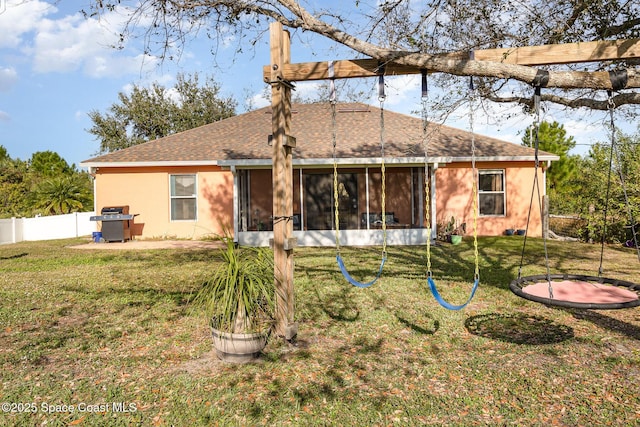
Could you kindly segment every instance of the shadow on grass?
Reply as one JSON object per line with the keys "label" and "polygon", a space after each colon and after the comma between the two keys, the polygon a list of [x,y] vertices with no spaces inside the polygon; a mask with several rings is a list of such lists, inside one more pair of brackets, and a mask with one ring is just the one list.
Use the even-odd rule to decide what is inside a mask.
{"label": "shadow on grass", "polygon": [[[478,239],[478,250],[481,286],[490,286],[502,289],[508,289],[509,283],[516,277],[520,266],[523,241],[521,237],[483,237]],[[475,261],[473,253],[473,239],[467,236],[460,246],[439,242],[431,248],[432,273],[435,278],[445,278],[452,281],[471,281],[474,274]],[[549,249],[550,267],[553,272],[562,273],[576,273],[570,265],[578,263],[588,272],[590,264],[596,270],[598,251],[593,251],[588,247],[577,248],[577,244],[555,241],[547,242]],[[389,248],[389,263],[392,267],[394,276],[405,278],[426,277],[426,246],[400,246]],[[528,269],[538,267],[543,273],[545,262],[543,240],[539,238],[528,238],[522,266]]]}
{"label": "shadow on grass", "polygon": [[177,306],[183,306],[189,303],[190,298],[194,293],[190,290],[177,290],[173,291],[148,287],[142,288],[117,288],[110,286],[100,290],[92,290],[78,286],[66,285],[61,288],[64,291],[90,295],[92,299],[97,300],[104,298],[112,299],[123,303],[128,306],[134,307],[135,306],[154,305],[158,303],[170,301]]}
{"label": "shadow on grass", "polygon": [[413,331],[425,335],[434,335],[438,331],[440,327],[440,323],[438,320],[434,319],[432,315],[428,314],[425,315],[426,319],[420,324],[411,321],[401,316],[397,313],[394,314],[399,322]]}
{"label": "shadow on grass", "polygon": [[191,302],[194,293],[190,290],[173,290],[157,289],[149,287],[139,288],[121,288],[109,287],[99,290],[92,290],[76,286],[70,286],[68,285],[61,288],[66,292],[72,292],[83,294],[94,301],[105,301],[103,304],[117,306],[121,310],[126,308],[141,309],[140,314],[145,313],[154,308],[159,308],[168,321],[177,319],[188,314],[194,307]]}
{"label": "shadow on grass", "polygon": [[24,257],[28,255],[28,253],[24,252],[26,253],[21,253],[13,255],[4,256],[0,257],[0,260],[7,260],[20,258]]}
{"label": "shadow on grass", "polygon": [[588,321],[604,329],[622,334],[630,338],[640,341],[640,327],[614,318],[600,313],[593,310],[585,310],[565,309],[577,319]]}
{"label": "shadow on grass", "polygon": [[471,334],[483,337],[507,342],[516,344],[539,345],[552,344],[559,343],[574,338],[574,332],[572,328],[564,325],[557,324],[550,320],[539,316],[534,316],[522,314],[512,314],[491,313],[469,317],[465,322],[465,327]]}
{"label": "shadow on grass", "polygon": [[360,312],[353,300],[351,295],[352,289],[345,286],[340,288],[333,292],[328,291],[324,297],[320,295],[318,288],[314,288],[314,292],[317,299],[318,300],[317,307],[333,320],[352,322],[357,320],[360,316]]}

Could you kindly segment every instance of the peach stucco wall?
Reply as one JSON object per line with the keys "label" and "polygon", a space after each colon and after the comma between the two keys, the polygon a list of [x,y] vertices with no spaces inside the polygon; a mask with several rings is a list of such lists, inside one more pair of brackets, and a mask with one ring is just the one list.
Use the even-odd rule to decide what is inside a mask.
{"label": "peach stucco wall", "polygon": [[[233,231],[232,221],[233,217],[233,177],[231,172],[222,170],[214,166],[209,167],[156,167],[134,168],[102,168],[95,171],[96,187],[95,201],[97,213],[105,206],[129,205],[129,212],[136,215],[132,231],[135,238],[198,238],[222,233],[222,223]],[[197,221],[170,221],[169,177],[172,174],[197,174],[198,206]]]}
{"label": "peach stucco wall", "polygon": [[[214,166],[204,167],[101,168],[95,171],[96,187],[95,197],[97,213],[103,206],[130,205],[130,213],[137,214],[132,231],[134,238],[199,238],[222,233],[222,224],[233,231],[233,174]],[[479,235],[500,235],[508,228],[525,228],[529,209],[534,170],[529,163],[522,162],[518,163],[495,162],[491,163],[478,163],[478,169],[500,169],[506,172],[506,216],[478,217],[477,229]],[[454,215],[460,223],[467,222],[467,234],[472,233],[473,217],[471,164],[445,165],[441,164],[436,171],[436,219],[438,224],[446,223]],[[198,189],[198,219],[194,221],[170,221],[169,178],[170,174],[196,174]],[[411,223],[411,215],[409,197],[410,175],[397,174],[391,167],[388,171],[387,190],[387,211],[394,211],[400,223]],[[251,184],[252,208],[260,207],[262,216],[268,219],[272,205],[271,177],[270,170],[252,171]],[[535,202],[529,227],[529,236],[541,236],[540,210]],[[294,212],[300,212],[297,170],[295,176]],[[370,190],[371,209],[379,208],[378,192]],[[380,176],[372,170],[370,186],[375,189],[379,184]],[[544,190],[544,176],[540,170],[539,183]],[[358,192],[364,197],[364,189]],[[359,179],[358,186],[365,184]]]}
{"label": "peach stucco wall", "polygon": [[[522,229],[526,228],[534,176],[534,170],[529,163],[499,163],[477,163],[477,169],[505,170],[506,210],[505,216],[479,216],[477,222],[477,230],[479,235],[501,235],[507,228]],[[467,235],[473,232],[472,176],[471,164],[457,164],[455,165],[441,165],[436,171],[436,198],[437,224],[448,222],[453,215],[459,223],[467,222]],[[539,205],[535,201],[533,206],[528,235],[540,237],[542,231]],[[545,191],[543,173],[540,169],[538,180],[541,187],[541,192]]]}

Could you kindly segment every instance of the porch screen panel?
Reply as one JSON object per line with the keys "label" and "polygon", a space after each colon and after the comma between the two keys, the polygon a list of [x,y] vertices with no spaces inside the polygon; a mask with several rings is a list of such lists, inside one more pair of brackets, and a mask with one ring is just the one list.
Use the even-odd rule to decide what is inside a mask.
{"label": "porch screen panel", "polygon": [[479,214],[489,216],[498,216],[505,215],[505,193],[504,170],[481,170],[479,173],[478,185],[479,209]]}
{"label": "porch screen panel", "polygon": [[[322,171],[307,171],[303,173],[304,181],[304,201],[305,223],[308,230],[330,230],[335,228],[335,205],[333,183],[333,174]],[[342,172],[338,174],[338,205],[340,221],[340,229],[358,229],[360,223],[358,212],[359,203],[358,178],[358,173]]]}
{"label": "porch screen panel", "polygon": [[196,175],[170,175],[170,197],[171,201],[170,212],[171,221],[192,220],[197,220],[197,206]]}

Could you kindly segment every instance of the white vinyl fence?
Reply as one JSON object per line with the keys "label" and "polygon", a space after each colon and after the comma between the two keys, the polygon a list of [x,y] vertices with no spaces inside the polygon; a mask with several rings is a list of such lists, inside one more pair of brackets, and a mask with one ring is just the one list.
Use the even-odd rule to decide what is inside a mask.
{"label": "white vinyl fence", "polygon": [[25,241],[48,240],[70,238],[91,235],[96,229],[96,221],[90,221],[90,217],[95,215],[95,212],[82,212],[53,216],[44,216],[32,218],[20,218],[0,219],[0,244],[13,243]]}

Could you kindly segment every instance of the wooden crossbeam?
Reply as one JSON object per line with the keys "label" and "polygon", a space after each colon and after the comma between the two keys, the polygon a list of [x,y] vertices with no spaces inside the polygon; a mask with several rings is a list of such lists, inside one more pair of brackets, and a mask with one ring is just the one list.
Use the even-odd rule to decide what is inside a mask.
{"label": "wooden crossbeam", "polygon": [[596,62],[640,58],[640,39],[630,39],[626,40],[614,40],[547,45],[497,49],[480,50],[475,52],[475,60],[489,61],[532,66],[541,65],[568,64],[590,62]]}
{"label": "wooden crossbeam", "polygon": [[[533,66],[607,61],[640,58],[640,39],[627,39],[625,40],[601,41],[520,47],[516,48],[490,49],[474,51],[474,60]],[[307,62],[304,63],[285,64],[279,72],[283,80],[294,81],[322,80],[330,78],[329,62]],[[373,59],[333,60],[333,77],[339,79],[377,76],[380,71],[378,61]],[[384,74],[389,75],[419,74],[421,69],[413,67],[391,63],[385,65]],[[463,60],[471,58],[469,52],[457,52],[437,55],[441,59]],[[269,82],[273,71],[271,66],[264,66],[263,73],[265,82]]]}

